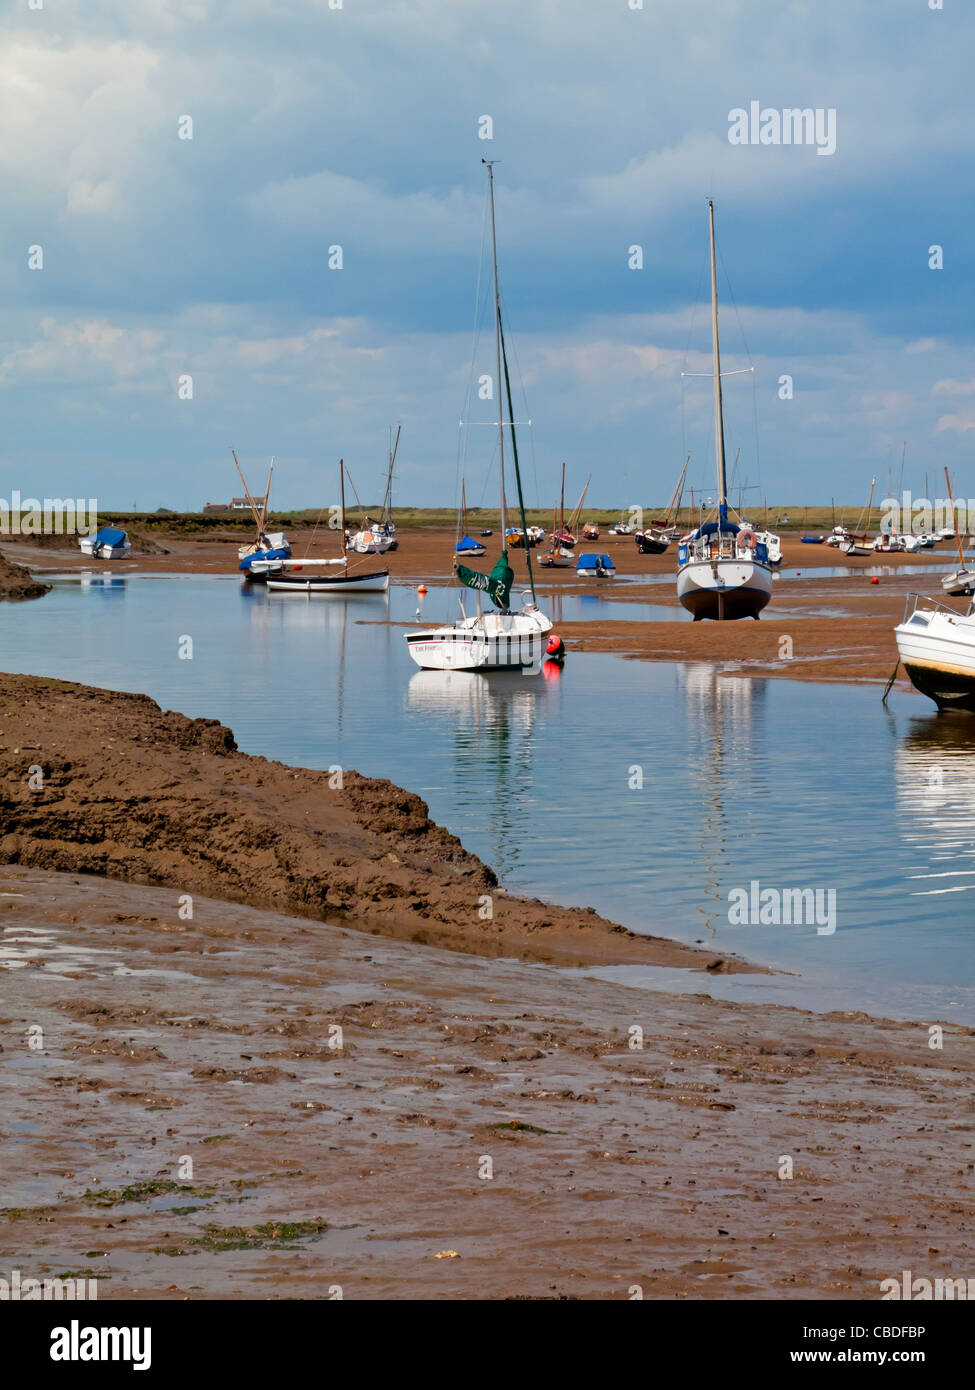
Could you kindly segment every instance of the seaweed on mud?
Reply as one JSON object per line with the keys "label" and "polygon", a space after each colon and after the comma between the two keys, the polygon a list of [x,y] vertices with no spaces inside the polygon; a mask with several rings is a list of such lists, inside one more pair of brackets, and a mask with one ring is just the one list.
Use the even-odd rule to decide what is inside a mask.
{"label": "seaweed on mud", "polygon": [[327,1223],[319,1219],[285,1222],[270,1221],[258,1226],[248,1227],[233,1226],[225,1227],[209,1224],[204,1227],[204,1234],[191,1240],[190,1244],[216,1252],[261,1249],[296,1249],[301,1247],[293,1243],[305,1237],[318,1237],[328,1229]]}

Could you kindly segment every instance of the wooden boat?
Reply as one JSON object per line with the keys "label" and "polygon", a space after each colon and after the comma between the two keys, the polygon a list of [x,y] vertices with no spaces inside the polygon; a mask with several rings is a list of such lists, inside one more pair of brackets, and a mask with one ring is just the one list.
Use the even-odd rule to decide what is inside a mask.
{"label": "wooden boat", "polygon": [[564,498],[565,464],[562,464],[562,486],[560,503],[553,516],[552,545],[550,550],[539,555],[538,560],[540,565],[547,568],[569,568],[573,563],[573,556],[572,549],[564,545],[555,538],[565,532],[564,517]]}
{"label": "wooden boat", "polygon": [[[341,558],[329,559],[290,558],[282,561],[281,568],[267,573],[267,586],[270,591],[282,593],[329,594],[348,595],[358,593],[387,592],[389,584],[389,571],[351,568],[347,551]],[[345,495],[344,486],[345,474],[344,461],[340,460],[341,518],[341,535],[345,535]]]}
{"label": "wooden boat", "polygon": [[840,551],[849,556],[868,556],[872,553],[873,545],[868,536],[869,523],[873,494],[876,480],[874,476],[871,482],[870,492],[865,512],[860,519],[864,529],[852,532],[847,532],[839,544]]}
{"label": "wooden boat", "polygon": [[681,496],[690,458],[688,454],[664,520],[654,520],[644,531],[638,531],[635,536],[636,545],[641,554],[660,554],[665,553],[676,534],[676,529],[670,518],[679,511]]}
{"label": "wooden boat", "polygon": [[700,526],[678,548],[677,594],[680,602],[692,614],[694,621],[706,619],[722,621],[751,617],[756,619],[771,597],[772,577],[765,546],[730,519],[728,508],[721,379],[713,202],[709,201],[709,231],[712,301],[712,338],[717,490],[718,504],[715,519]]}
{"label": "wooden boat", "polygon": [[[540,674],[553,621],[537,608],[530,547],[525,548],[531,599],[516,613],[509,607],[514,574],[509,564],[505,539],[508,531],[505,491],[505,435],[509,434],[522,530],[527,531],[518,456],[516,431],[500,305],[494,198],[493,161],[483,161],[488,171],[493,277],[496,381],[505,385],[504,395],[498,390],[498,433],[502,551],[489,575],[466,567],[453,558],[458,581],[478,594],[478,612],[472,616],[463,615],[460,621],[431,630],[404,634],[411,659],[421,668],[438,670],[513,671]],[[487,593],[497,611],[481,613],[481,595]],[[508,422],[504,421],[504,396],[507,400]]]}
{"label": "wooden boat", "polygon": [[268,571],[277,562],[291,557],[292,550],[283,533],[267,532],[266,525],[274,463],[272,457],[264,496],[259,510],[256,500],[250,493],[236,454],[232,448],[232,455],[254,519],[257,533],[254,541],[238,549],[238,570],[244,574],[245,580],[259,580],[265,578]]}

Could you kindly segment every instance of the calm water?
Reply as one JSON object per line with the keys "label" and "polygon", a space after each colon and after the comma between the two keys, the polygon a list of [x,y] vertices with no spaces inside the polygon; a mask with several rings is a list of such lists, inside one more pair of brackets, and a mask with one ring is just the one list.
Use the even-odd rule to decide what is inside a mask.
{"label": "calm water", "polygon": [[[924,1019],[949,1018],[975,1025],[973,921],[975,882],[975,718],[938,718],[920,697],[895,696],[885,711],[877,689],[721,677],[709,664],[655,664],[571,653],[564,669],[536,677],[419,672],[409,659],[398,622],[413,620],[418,600],[412,587],[348,599],[277,595],[227,579],[138,577],[91,584],[61,583],[41,602],[2,608],[3,668],[148,693],[166,708],[218,718],[232,727],[242,750],[320,769],[335,763],[391,779],[425,797],[433,815],[498,870],[507,886],[569,904],[590,905],[630,927],[733,951],[780,967],[777,977],[713,977],[629,968],[594,973],[669,988]],[[821,935],[815,926],[730,925],[728,894],[756,880],[762,889],[812,888],[836,893],[836,931]],[[441,589],[427,596],[424,619],[455,614],[457,600]],[[587,602],[623,617],[624,604],[565,597],[564,619]],[[179,638],[193,637],[193,660],[178,659]]]}

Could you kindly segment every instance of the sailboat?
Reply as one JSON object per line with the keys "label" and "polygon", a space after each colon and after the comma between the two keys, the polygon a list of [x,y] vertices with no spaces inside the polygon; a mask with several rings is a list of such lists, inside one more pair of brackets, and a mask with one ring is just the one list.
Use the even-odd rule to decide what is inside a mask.
{"label": "sailboat", "polygon": [[[961,536],[957,535],[957,540],[960,568],[957,572],[944,576],[942,580],[942,586],[946,594],[954,596],[972,595],[975,591],[975,571],[970,570],[966,567]],[[944,468],[951,510],[954,517],[954,504],[951,485],[947,467]],[[942,528],[943,531],[952,528]]]}
{"label": "sailboat", "polygon": [[236,454],[232,448],[232,455],[257,527],[257,535],[253,542],[238,548],[238,568],[248,580],[264,578],[269,571],[276,567],[277,563],[291,556],[292,550],[283,533],[269,533],[265,530],[274,462],[272,457],[265,492],[260,510],[250,493]]}
{"label": "sailboat", "polygon": [[712,307],[713,370],[717,484],[718,505],[716,519],[700,525],[678,545],[677,595],[682,605],[692,613],[694,619],[732,620],[750,616],[756,619],[771,597],[772,577],[766,548],[755,536],[730,520],[728,513],[720,358],[713,202],[708,200]]}
{"label": "sailboat", "polygon": [[461,507],[459,519],[459,529],[463,534],[455,546],[455,554],[471,557],[479,557],[485,554],[485,546],[471,537],[469,533],[466,500],[466,480],[462,479],[462,492]]}
{"label": "sailboat", "polygon": [[644,531],[638,531],[635,536],[637,548],[642,554],[663,554],[668,549],[676,529],[670,518],[678,509],[690,458],[688,454],[664,520],[653,520]]}
{"label": "sailboat", "polygon": [[[286,559],[278,570],[268,573],[267,588],[275,592],[341,594],[386,592],[389,585],[389,570],[365,571],[350,568],[348,556],[344,549],[341,558],[316,559]],[[341,536],[345,535],[345,473],[344,460],[339,460],[341,500]]]}
{"label": "sailboat", "polygon": [[853,556],[866,556],[872,553],[873,546],[868,537],[868,533],[873,494],[876,480],[874,476],[871,481],[870,493],[865,513],[860,519],[865,529],[848,533],[839,543],[839,548],[843,553]]}
{"label": "sailboat", "polygon": [[[515,576],[508,562],[506,536],[508,531],[505,492],[504,403],[499,383],[504,380],[507,401],[513,465],[522,529],[527,531],[520,473],[514,415],[500,307],[493,172],[493,161],[482,160],[488,171],[491,229],[497,395],[502,551],[489,576],[461,565],[455,556],[454,564],[458,581],[478,594],[478,613],[433,630],[405,634],[410,656],[420,668],[440,670],[521,670],[530,675],[541,671],[551,620],[537,609],[530,548],[525,549],[532,598],[517,613],[510,609],[510,590]],[[482,613],[479,600],[485,592],[495,604],[495,612]]]}
{"label": "sailboat", "polygon": [[353,491],[362,513],[360,529],[347,540],[346,549],[359,554],[382,554],[398,549],[395,526],[391,518],[391,494],[393,471],[402,426],[397,426],[395,441],[388,454],[387,478],[381,519],[377,522],[366,515],[353,485]]}
{"label": "sailboat", "polygon": [[571,549],[563,545],[561,538],[566,532],[564,515],[565,462],[562,464],[562,482],[559,508],[553,516],[552,548],[539,556],[539,564],[547,568],[569,568],[573,563],[574,558]]}

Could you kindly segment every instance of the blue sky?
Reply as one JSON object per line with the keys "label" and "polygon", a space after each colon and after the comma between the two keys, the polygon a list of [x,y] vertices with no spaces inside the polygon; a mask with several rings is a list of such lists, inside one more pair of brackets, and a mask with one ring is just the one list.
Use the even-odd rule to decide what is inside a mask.
{"label": "blue sky", "polygon": [[[564,458],[573,495],[592,472],[591,502],[610,508],[667,500],[687,448],[696,485],[713,487],[710,383],[679,373],[709,370],[706,198],[715,199],[720,254],[724,369],[756,368],[725,383],[729,451],[752,494],[791,504],[865,500],[872,474],[885,493],[890,455],[916,495],[948,465],[960,495],[975,494],[975,374],[970,160],[975,19],[959,0],[932,11],[927,0],[836,0],[776,5],[734,0],[546,0],[279,0],[47,0],[35,11],[23,0],[1,22],[0,380],[3,414],[1,495],[97,496],[101,506],[194,508],[238,491],[228,448],[233,444],[257,480],[274,453],[280,507],[331,503],[338,456],[343,455],[363,496],[379,497],[388,424],[403,422],[396,500],[423,506],[453,501],[460,453],[473,501],[493,500],[490,403],[467,405],[485,205],[484,157],[496,159],[502,292],[520,372],[527,500],[550,504]],[[808,146],[731,146],[728,113],[755,100],[765,107],[836,108],[837,150],[829,157]],[[473,367],[490,371],[489,325],[482,312]],[[177,399],[180,374],[193,375],[193,400]],[[930,245],[944,246],[944,270],[928,269]],[[779,400],[778,377],[793,376],[795,399]],[[28,270],[28,246],[43,247],[44,269]],[[343,269],[328,270],[328,246],[343,246]],[[627,249],[642,246],[644,269],[628,269]],[[494,140],[478,139],[480,116],[492,116]],[[193,117],[193,140],[177,138],[182,115]]]}

